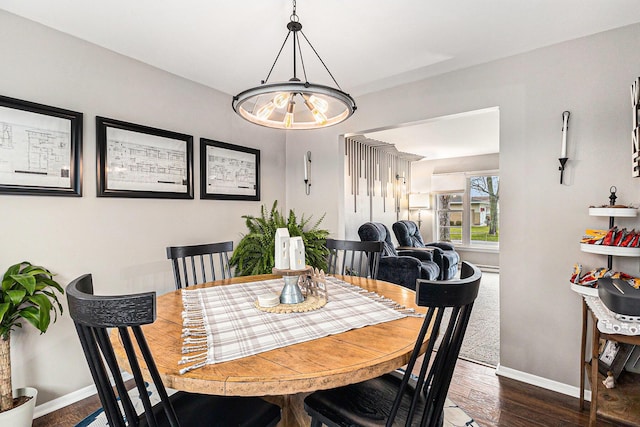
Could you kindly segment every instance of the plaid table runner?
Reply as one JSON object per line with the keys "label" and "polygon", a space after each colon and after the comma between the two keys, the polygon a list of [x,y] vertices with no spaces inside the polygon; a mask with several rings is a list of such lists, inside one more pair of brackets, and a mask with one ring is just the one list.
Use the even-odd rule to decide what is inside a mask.
{"label": "plaid table runner", "polygon": [[262,281],[181,291],[184,308],[183,317],[183,357],[179,364],[190,365],[180,370],[181,374],[202,366],[244,357],[266,351],[347,331],[353,329],[398,319],[414,313],[412,309],[406,309],[393,301],[332,277],[327,277],[329,300],[325,306],[317,310],[301,313],[267,313],[256,308],[254,304],[259,295],[269,292],[279,294],[285,284],[282,278]]}

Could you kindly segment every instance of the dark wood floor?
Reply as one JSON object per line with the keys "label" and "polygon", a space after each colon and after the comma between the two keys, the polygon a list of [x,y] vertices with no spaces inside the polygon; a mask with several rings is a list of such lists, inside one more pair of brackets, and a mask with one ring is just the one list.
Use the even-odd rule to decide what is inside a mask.
{"label": "dark wood floor", "polygon": [[[482,427],[500,426],[517,427],[547,427],[556,426],[560,427],[587,426],[589,417],[587,401],[585,411],[580,411],[578,399],[510,379],[495,375],[495,368],[462,360],[458,361],[448,396]],[[598,426],[609,427],[613,424],[598,421]]]}
{"label": "dark wood floor", "polygon": [[[515,427],[588,426],[588,407],[583,413],[579,409],[578,399],[505,378],[496,376],[494,368],[459,359],[449,391],[449,397],[482,427],[501,426]],[[96,395],[79,402],[34,420],[33,427],[71,427],[101,406]],[[613,424],[598,421],[598,426],[608,427]]]}

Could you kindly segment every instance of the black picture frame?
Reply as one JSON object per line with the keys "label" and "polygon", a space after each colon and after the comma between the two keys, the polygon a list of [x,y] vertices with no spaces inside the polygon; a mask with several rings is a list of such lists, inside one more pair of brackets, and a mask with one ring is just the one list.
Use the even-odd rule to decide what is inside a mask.
{"label": "black picture frame", "polygon": [[626,343],[621,343],[611,340],[606,340],[599,353],[598,364],[598,369],[599,373],[606,377],[608,372],[612,372],[614,379],[617,379],[621,373],[630,356],[634,346]]}
{"label": "black picture frame", "polygon": [[97,197],[105,197],[193,199],[193,136],[113,119],[96,116],[97,186]]}
{"label": "black picture frame", "polygon": [[260,201],[260,150],[227,143],[208,139],[200,138],[200,199]]}
{"label": "black picture frame", "polygon": [[4,96],[0,96],[0,194],[59,196],[82,196],[82,157],[83,113]]}

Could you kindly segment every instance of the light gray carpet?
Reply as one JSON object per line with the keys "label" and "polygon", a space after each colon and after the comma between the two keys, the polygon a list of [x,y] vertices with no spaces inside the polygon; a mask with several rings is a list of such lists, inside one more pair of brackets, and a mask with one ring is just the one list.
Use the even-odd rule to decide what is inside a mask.
{"label": "light gray carpet", "polygon": [[499,362],[499,341],[500,337],[499,324],[499,274],[495,273],[483,272],[480,286],[478,296],[475,302],[460,353],[460,357],[466,359],[483,363],[496,367]]}

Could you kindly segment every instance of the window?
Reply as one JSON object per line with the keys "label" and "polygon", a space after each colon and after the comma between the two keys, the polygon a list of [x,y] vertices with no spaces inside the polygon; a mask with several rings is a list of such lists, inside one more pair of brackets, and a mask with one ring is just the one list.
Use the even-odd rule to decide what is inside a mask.
{"label": "window", "polygon": [[463,206],[464,193],[442,193],[436,195],[437,236],[439,241],[449,241],[455,243],[462,243]]}
{"label": "window", "polygon": [[499,240],[499,176],[494,173],[467,173],[465,177],[464,191],[438,192],[436,196],[436,233],[437,239],[467,246],[484,246],[497,247]]}

